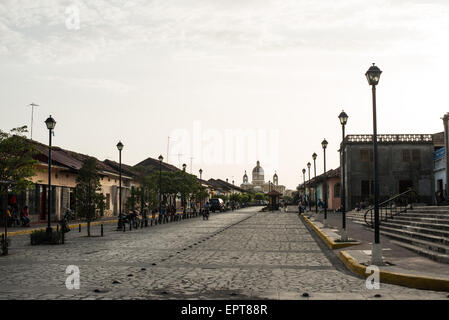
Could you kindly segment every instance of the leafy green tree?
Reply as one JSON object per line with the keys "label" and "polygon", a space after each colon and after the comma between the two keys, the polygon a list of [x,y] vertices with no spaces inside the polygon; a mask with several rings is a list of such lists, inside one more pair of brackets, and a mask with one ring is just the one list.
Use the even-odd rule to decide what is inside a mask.
{"label": "leafy green tree", "polygon": [[200,185],[200,186],[196,191],[194,195],[194,196],[197,200],[201,202],[209,196],[209,193],[208,193],[206,188]]}
{"label": "leafy green tree", "polygon": [[265,195],[262,193],[256,193],[255,196],[255,200],[260,200],[258,201],[262,200],[265,200]]}
{"label": "leafy green tree", "polygon": [[289,196],[285,196],[283,197],[285,202],[289,204],[293,203],[293,198]]}
{"label": "leafy green tree", "polygon": [[[33,158],[36,153],[35,145],[30,142],[24,135],[27,131],[27,126],[12,129],[9,134],[0,130],[0,200],[5,221],[5,235],[7,235],[7,219],[6,215],[7,205],[7,198],[8,190],[12,189],[17,193],[30,188],[33,184],[29,179],[35,175],[36,167],[38,161]],[[8,251],[5,241],[2,245],[2,252],[5,256]]]}
{"label": "leafy green tree", "polygon": [[87,223],[87,231],[89,237],[90,235],[90,227],[91,221],[96,220],[101,214],[105,207],[104,197],[101,191],[100,177],[97,171],[96,166],[97,160],[94,158],[87,158],[83,163],[83,165],[79,171],[77,182],[75,189],[76,207],[78,216],[86,219]]}
{"label": "leafy green tree", "polygon": [[12,129],[9,134],[0,130],[0,191],[2,195],[6,195],[9,189],[13,187],[16,192],[19,192],[27,189],[34,184],[29,179],[34,176],[38,162],[33,157],[36,153],[35,145],[30,142],[23,134],[27,132],[27,126]]}
{"label": "leafy green tree", "polygon": [[240,193],[239,199],[240,197],[239,202],[242,203],[246,203],[250,202],[250,198],[249,194],[245,193],[241,194]]}
{"label": "leafy green tree", "polygon": [[217,198],[221,198],[224,202],[227,202],[229,199],[229,197],[223,194],[218,194],[213,197]]}
{"label": "leafy green tree", "polygon": [[126,205],[126,206],[129,210],[134,211],[139,202],[141,195],[141,191],[135,188],[132,188],[130,194],[131,195],[127,198]]}
{"label": "leafy green tree", "polygon": [[229,195],[229,200],[232,201],[236,202],[240,202],[239,199],[240,201],[240,197],[238,193],[231,193],[230,197]]}

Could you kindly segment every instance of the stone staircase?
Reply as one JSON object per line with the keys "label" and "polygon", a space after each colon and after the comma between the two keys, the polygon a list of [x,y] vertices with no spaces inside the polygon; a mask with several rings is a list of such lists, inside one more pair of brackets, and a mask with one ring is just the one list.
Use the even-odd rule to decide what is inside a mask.
{"label": "stone staircase", "polygon": [[[387,221],[381,221],[380,233],[392,239],[394,243],[438,262],[449,263],[449,206],[418,206],[404,213],[402,213]],[[353,222],[365,225],[364,216],[365,210],[361,211],[352,211],[347,213],[347,218],[352,220]],[[368,229],[373,230],[371,227],[366,226]]]}

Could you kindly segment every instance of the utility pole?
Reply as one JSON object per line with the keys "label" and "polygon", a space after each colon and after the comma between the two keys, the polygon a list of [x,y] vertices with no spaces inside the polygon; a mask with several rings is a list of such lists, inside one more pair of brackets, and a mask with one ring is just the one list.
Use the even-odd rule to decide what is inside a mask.
{"label": "utility pole", "polygon": [[181,161],[180,160],[182,155],[184,155],[180,153],[176,154],[178,155],[178,167],[181,167]]}
{"label": "utility pole", "polygon": [[169,163],[169,150],[170,138],[168,135],[167,150],[167,157],[166,162]]}
{"label": "utility pole", "polygon": [[34,111],[34,107],[36,106],[40,106],[36,104],[32,102],[32,103],[27,106],[32,106],[31,121],[30,138],[32,141],[33,137],[33,123]]}
{"label": "utility pole", "polygon": [[192,174],[192,160],[195,158],[191,156],[190,159],[190,174]]}

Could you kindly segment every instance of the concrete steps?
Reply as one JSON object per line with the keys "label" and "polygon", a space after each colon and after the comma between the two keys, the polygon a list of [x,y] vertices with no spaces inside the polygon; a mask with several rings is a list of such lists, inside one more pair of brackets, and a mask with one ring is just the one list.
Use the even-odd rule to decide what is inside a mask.
{"label": "concrete steps", "polygon": [[381,223],[381,227],[394,229],[400,231],[407,231],[416,233],[421,234],[425,234],[433,236],[440,237],[444,239],[449,239],[449,230],[445,230],[433,228],[433,226],[429,227],[418,226],[414,225],[407,224],[395,223],[395,221],[386,221],[388,222],[383,222]]}
{"label": "concrete steps", "polygon": [[[381,223],[381,227],[380,229],[386,233],[390,234],[395,234],[415,240],[422,240],[427,242],[431,242],[437,245],[441,245],[449,247],[449,238],[447,237],[435,235],[434,233],[424,233],[422,229],[415,231],[409,230],[409,229],[386,226],[384,223]],[[449,251],[446,252],[449,253]]]}
{"label": "concrete steps", "polygon": [[445,263],[449,264],[449,255],[445,254],[441,254],[433,250],[426,249],[425,247],[422,247],[411,244],[401,241],[392,240],[392,242],[398,245],[414,252],[420,255],[441,263]]}
{"label": "concrete steps", "polygon": [[363,224],[365,224],[364,217],[364,211],[351,211],[346,213],[346,218],[351,220],[356,223]]}
{"label": "concrete steps", "polygon": [[[398,215],[386,221],[381,221],[380,230],[381,234],[390,238],[394,243],[433,260],[445,263],[449,263],[449,206],[440,207],[434,206],[415,206],[414,208]],[[352,211],[347,214],[348,219],[352,220],[353,222],[365,225],[364,217],[365,211]],[[370,227],[369,230],[374,230]]]}
{"label": "concrete steps", "polygon": [[439,262],[445,263],[449,263],[449,246],[442,244],[438,244],[431,241],[427,241],[395,233],[388,232],[381,228],[380,233],[385,236],[387,236],[393,240],[395,240],[394,242],[399,245],[433,260]]}
{"label": "concrete steps", "polygon": [[391,219],[386,222],[382,222],[382,224],[390,223],[403,226],[419,227],[424,228],[428,228],[434,230],[439,230],[448,231],[449,233],[449,223],[443,222],[445,221],[433,220],[410,220],[400,219],[400,217],[396,217],[393,219]]}

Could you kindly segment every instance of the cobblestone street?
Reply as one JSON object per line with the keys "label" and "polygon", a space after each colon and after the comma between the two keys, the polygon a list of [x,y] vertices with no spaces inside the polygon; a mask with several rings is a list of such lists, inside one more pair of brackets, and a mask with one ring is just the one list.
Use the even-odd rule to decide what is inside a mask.
{"label": "cobblestone street", "polygon": [[[247,208],[236,211],[211,215],[209,221],[196,218],[125,232],[117,232],[115,224],[105,225],[105,236],[87,238],[85,229],[80,233],[75,229],[68,233],[65,244],[56,246],[30,246],[29,235],[13,237],[9,255],[0,259],[0,299],[266,299],[307,299],[301,296],[306,291],[312,299],[446,299],[447,293],[417,290],[391,285],[382,284],[379,290],[366,290],[365,280],[352,276],[336,258],[333,253],[321,245],[295,213],[258,213],[259,208]],[[81,286],[79,290],[67,290],[65,283],[67,275],[65,271],[68,265],[79,266]],[[99,235],[99,227],[93,227],[93,235]],[[374,298],[374,294],[381,294],[382,298]]]}

